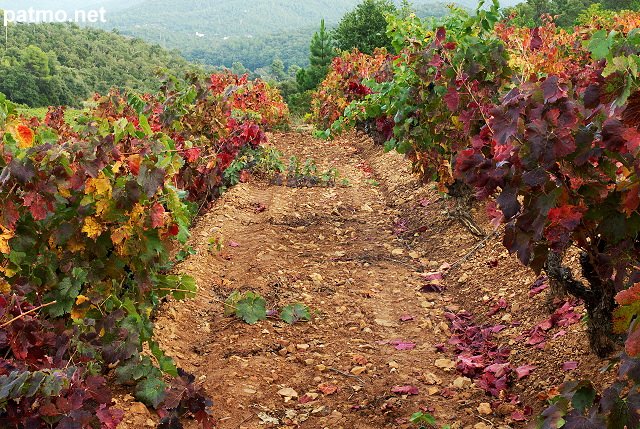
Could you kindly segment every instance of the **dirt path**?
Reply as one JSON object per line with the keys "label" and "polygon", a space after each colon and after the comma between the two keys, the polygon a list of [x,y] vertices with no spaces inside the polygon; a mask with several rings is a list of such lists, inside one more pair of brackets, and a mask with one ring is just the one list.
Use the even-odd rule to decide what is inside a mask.
{"label": "dirt path", "polygon": [[[423,292],[424,274],[457,261],[480,241],[444,214],[445,204],[434,191],[410,178],[409,163],[394,153],[385,154],[367,140],[353,135],[333,143],[321,142],[301,133],[272,135],[270,143],[288,155],[315,159],[321,171],[335,165],[351,186],[292,188],[252,181],[234,186],[194,227],[190,244],[197,252],[178,268],[196,278],[200,289],[197,299],[164,304],[156,318],[157,335],[163,349],[202,384],[214,401],[213,414],[218,420],[217,428],[299,427],[304,428],[409,428],[408,418],[417,411],[430,412],[442,424],[452,424],[454,428],[517,427],[510,413],[527,405],[539,410],[543,403],[534,396],[563,381],[560,365],[568,359],[581,363],[572,377],[592,376],[601,363],[587,352],[582,325],[567,326],[563,337],[537,349],[513,340],[544,318],[544,297],[531,300],[526,295],[536,276],[518,265],[502,248],[497,235],[446,278],[444,292]],[[448,341],[451,334],[445,311],[456,314],[466,310],[478,316],[477,324],[505,325],[496,335],[495,344],[512,347],[510,360],[514,367],[530,363],[538,368],[526,378],[512,381],[511,393],[522,396],[522,403],[498,407],[495,399],[456,372],[454,356],[433,346]],[[222,303],[234,291],[260,293],[273,310],[298,302],[310,307],[312,320],[290,325],[274,317],[251,326],[234,317],[224,317]],[[158,420],[128,396],[119,400],[128,413],[123,427],[145,427]],[[510,306],[486,316],[498,299],[503,298]],[[402,386],[416,387],[417,396],[392,391]],[[220,252],[210,246],[210,240],[217,238],[225,245]],[[184,421],[185,427],[199,427],[195,422]],[[494,409],[485,408],[494,401]]]}

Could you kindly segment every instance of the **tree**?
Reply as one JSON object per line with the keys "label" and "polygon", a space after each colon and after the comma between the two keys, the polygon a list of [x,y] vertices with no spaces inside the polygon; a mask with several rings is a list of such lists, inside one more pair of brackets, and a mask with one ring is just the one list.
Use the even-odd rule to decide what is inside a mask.
{"label": "tree", "polygon": [[345,14],[339,23],[337,28],[331,33],[335,41],[338,48],[344,51],[348,51],[356,48],[361,52],[371,55],[376,47],[385,47],[391,51],[393,50],[390,40],[386,33],[387,22],[384,15],[397,13],[397,7],[389,0],[363,0],[354,10]]}
{"label": "tree", "polygon": [[298,86],[300,92],[317,88],[318,84],[322,81],[327,74],[328,68],[335,54],[335,49],[331,40],[330,35],[327,31],[323,20],[321,20],[320,30],[314,34],[311,40],[309,48],[311,54],[309,55],[310,67],[307,69],[302,69],[297,72],[296,79]]}
{"label": "tree", "polygon": [[30,44],[22,53],[21,60],[24,68],[34,75],[36,77],[44,77],[49,76],[50,72],[49,61],[48,55],[40,48]]}
{"label": "tree", "polygon": [[287,76],[284,69],[284,65],[282,61],[276,58],[271,64],[269,68],[269,76],[277,82],[280,82],[285,80]]}

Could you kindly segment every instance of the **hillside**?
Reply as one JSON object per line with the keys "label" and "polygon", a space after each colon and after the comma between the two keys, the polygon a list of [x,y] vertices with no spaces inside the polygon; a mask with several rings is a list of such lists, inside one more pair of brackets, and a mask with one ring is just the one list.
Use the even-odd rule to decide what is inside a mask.
{"label": "hillside", "polygon": [[[166,47],[179,49],[188,60],[216,66],[231,67],[234,62],[241,62],[251,70],[268,66],[275,59],[280,59],[287,66],[294,64],[307,67],[308,43],[323,18],[329,28],[337,24],[344,14],[354,8],[361,0],[333,0],[329,1],[315,0],[300,2],[289,0],[254,0],[249,8],[246,2],[235,0],[225,0],[212,4],[204,0],[189,0],[181,2],[174,2],[167,0],[147,0],[121,11],[109,14],[106,29],[117,28],[125,34],[129,34]],[[422,1],[411,2],[419,16],[441,16],[448,13],[447,1]],[[473,10],[478,3],[472,0],[463,0],[458,2],[462,6]],[[516,0],[509,0],[504,5],[517,4]]]}
{"label": "hillside", "polygon": [[167,68],[172,75],[180,76],[193,67],[175,51],[171,52],[157,45],[150,45],[142,40],[94,28],[81,28],[74,24],[12,24],[7,27],[7,44],[0,45],[0,72],[4,78],[0,82],[0,92],[4,93],[13,101],[34,107],[52,105],[78,106],[93,93],[107,93],[111,87],[129,88],[142,92],[156,91],[161,85],[155,74],[157,68]]}

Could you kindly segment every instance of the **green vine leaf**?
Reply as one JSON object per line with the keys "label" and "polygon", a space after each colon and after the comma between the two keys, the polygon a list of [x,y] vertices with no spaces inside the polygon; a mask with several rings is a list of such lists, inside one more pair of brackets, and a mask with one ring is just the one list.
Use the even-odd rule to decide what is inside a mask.
{"label": "green vine leaf", "polygon": [[293,324],[301,319],[308,320],[310,319],[310,314],[307,306],[305,306],[300,303],[296,303],[295,305],[288,305],[283,308],[280,315],[281,319],[290,324]]}
{"label": "green vine leaf", "polygon": [[155,409],[165,397],[165,389],[167,385],[159,376],[150,376],[137,384],[135,393],[137,399],[146,404],[154,407]]}
{"label": "green vine leaf", "polygon": [[227,299],[224,304],[224,316],[227,317],[235,314],[237,309],[238,303],[242,297],[240,293],[235,290]]}
{"label": "green vine leaf", "polygon": [[259,320],[265,320],[267,312],[266,307],[266,301],[259,295],[248,291],[243,298],[239,300],[236,311],[236,315],[249,324],[254,324]]}

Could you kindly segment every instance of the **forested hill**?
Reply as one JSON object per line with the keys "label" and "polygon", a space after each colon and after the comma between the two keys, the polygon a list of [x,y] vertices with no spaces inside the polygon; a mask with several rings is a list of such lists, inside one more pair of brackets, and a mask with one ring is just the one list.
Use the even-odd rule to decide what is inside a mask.
{"label": "forested hill", "polygon": [[[323,18],[329,28],[338,23],[345,13],[353,9],[362,0],[309,0],[302,2],[298,0],[220,0],[213,2],[206,0],[186,0],[178,2],[171,0],[146,0],[129,8],[108,14],[108,21],[102,28],[117,28],[123,32],[166,47],[179,49],[188,60],[216,66],[230,67],[238,61],[251,70],[269,66],[275,58],[281,60],[286,67],[293,64],[304,67],[308,65],[308,49],[309,41]],[[449,12],[447,0],[419,0],[411,2],[418,16],[441,16]],[[473,8],[478,4],[473,0],[459,0],[464,7]]]}
{"label": "forested hill", "polygon": [[151,45],[140,39],[94,28],[81,28],[74,24],[60,24],[42,23],[38,24],[10,24],[7,29],[6,43],[0,43],[0,91],[8,96],[12,101],[33,106],[59,105],[78,106],[93,93],[106,93],[113,85],[123,88],[129,88],[142,92],[155,92],[161,84],[154,72],[159,67],[168,69],[171,74],[180,76],[193,67],[175,51],[170,52],[158,45]]}

